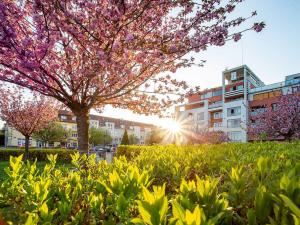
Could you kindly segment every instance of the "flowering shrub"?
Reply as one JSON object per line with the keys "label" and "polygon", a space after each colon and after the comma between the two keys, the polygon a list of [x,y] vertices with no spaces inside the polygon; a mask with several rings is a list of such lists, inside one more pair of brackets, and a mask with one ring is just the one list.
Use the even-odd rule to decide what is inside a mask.
{"label": "flowering shrub", "polygon": [[[138,153],[128,161],[123,155],[115,159],[114,163],[108,165],[105,161],[95,162],[95,156],[81,156],[77,153],[71,156],[74,169],[60,168],[55,167],[57,155],[48,155],[49,162],[42,171],[37,171],[36,163],[22,162],[22,156],[10,158],[10,168],[5,169],[8,177],[0,186],[0,222],[15,224],[145,224],[149,225],[176,224],[196,225],[209,224],[299,224],[300,175],[299,152],[300,143],[279,144],[275,143],[260,143],[256,144],[241,144],[186,146],[152,146],[137,149]],[[129,146],[130,151],[134,151],[134,147]]]}

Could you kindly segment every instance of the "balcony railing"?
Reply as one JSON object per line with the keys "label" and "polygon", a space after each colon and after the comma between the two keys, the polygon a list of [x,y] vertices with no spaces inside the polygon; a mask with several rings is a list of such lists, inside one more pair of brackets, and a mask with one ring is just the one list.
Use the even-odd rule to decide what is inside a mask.
{"label": "balcony railing", "polygon": [[261,87],[254,88],[249,90],[249,93],[253,93],[258,92],[269,90],[277,88],[280,88],[292,85],[300,84],[300,79],[290,79],[292,80],[287,80],[285,81],[272,84],[263,86]]}
{"label": "balcony railing", "polygon": [[225,97],[230,97],[243,94],[244,93],[244,89],[240,89],[240,90],[229,91],[225,92]]}
{"label": "balcony railing", "polygon": [[223,103],[222,102],[219,102],[211,104],[207,107],[210,109],[213,108],[222,107]]}

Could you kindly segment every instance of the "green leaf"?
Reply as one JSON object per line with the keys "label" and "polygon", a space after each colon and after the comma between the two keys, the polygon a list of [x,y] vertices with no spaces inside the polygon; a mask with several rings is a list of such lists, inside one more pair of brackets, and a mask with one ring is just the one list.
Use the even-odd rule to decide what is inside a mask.
{"label": "green leaf", "polygon": [[286,196],[282,194],[280,194],[280,196],[284,202],[287,207],[299,218],[300,218],[300,209]]}

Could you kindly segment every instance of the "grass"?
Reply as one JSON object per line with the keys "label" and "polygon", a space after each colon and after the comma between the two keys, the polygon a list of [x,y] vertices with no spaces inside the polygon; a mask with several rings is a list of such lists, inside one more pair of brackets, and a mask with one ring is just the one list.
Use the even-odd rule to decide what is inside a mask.
{"label": "grass", "polygon": [[[3,170],[7,167],[9,167],[9,161],[1,161],[0,164],[0,181],[2,181],[6,179],[7,177],[7,175],[5,171]],[[61,162],[58,161],[56,164],[56,165],[58,168],[63,166],[69,168],[73,167],[71,163]],[[42,171],[44,167],[47,163],[49,161],[37,161],[37,168],[41,171]]]}

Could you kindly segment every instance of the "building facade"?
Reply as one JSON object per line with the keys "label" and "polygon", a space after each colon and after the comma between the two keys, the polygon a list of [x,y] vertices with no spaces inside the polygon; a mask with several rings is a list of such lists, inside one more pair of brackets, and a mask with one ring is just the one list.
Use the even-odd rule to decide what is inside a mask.
{"label": "building facade", "polygon": [[300,74],[286,76],[285,81],[278,83],[269,85],[265,85],[256,74],[255,75],[247,65],[243,65],[238,67],[226,70],[222,72],[222,86],[204,90],[198,93],[189,96],[186,103],[175,107],[175,118],[183,124],[184,128],[193,132],[197,132],[204,129],[211,131],[222,131],[227,134],[230,140],[234,142],[248,142],[248,137],[247,132],[250,116],[261,111],[266,107],[270,107],[278,101],[279,96],[288,94],[299,93],[300,89]]}
{"label": "building facade", "polygon": [[[112,138],[112,142],[111,144],[116,146],[120,144],[124,133],[126,128],[128,135],[134,135],[138,142],[137,144],[143,145],[150,134],[154,127],[153,125],[126,120],[119,119],[94,115],[90,115],[90,126],[95,128],[102,129],[108,133]],[[49,143],[50,147],[60,147],[77,148],[77,135],[78,137],[77,131],[76,118],[71,112],[67,111],[60,111],[58,116],[58,120],[64,129],[69,130],[71,134],[68,138],[65,143],[53,142],[55,143]],[[19,147],[25,145],[25,137],[15,129],[9,126],[5,125],[5,147]],[[35,147],[42,147],[42,143],[38,141],[31,137],[30,142],[30,146]]]}

